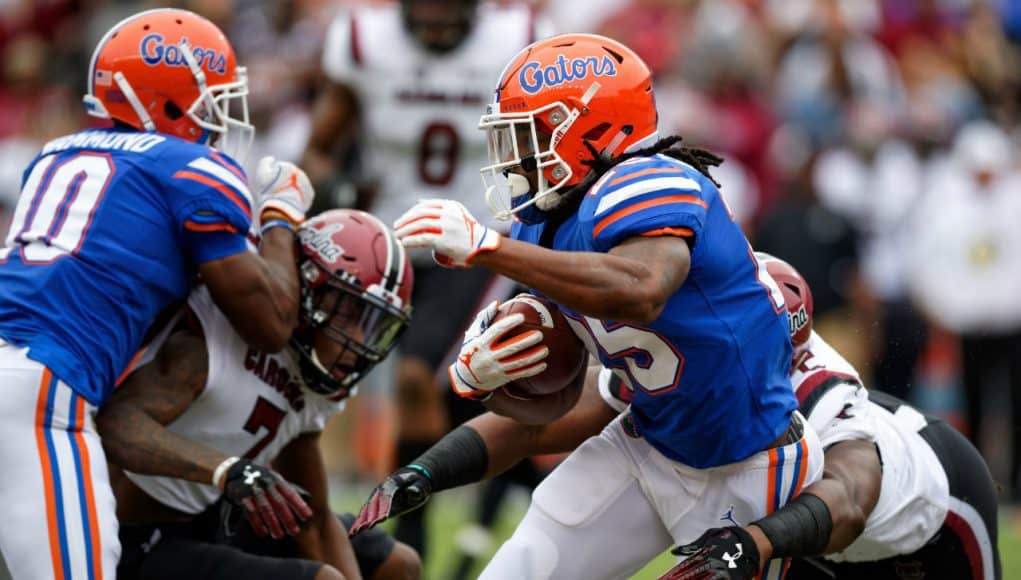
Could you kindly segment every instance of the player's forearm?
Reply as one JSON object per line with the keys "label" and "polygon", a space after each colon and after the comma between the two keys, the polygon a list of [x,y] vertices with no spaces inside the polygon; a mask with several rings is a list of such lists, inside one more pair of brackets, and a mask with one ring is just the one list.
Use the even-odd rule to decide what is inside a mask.
{"label": "player's forearm", "polygon": [[169,477],[207,484],[211,482],[214,470],[228,456],[212,448],[202,445],[171,432],[143,411],[133,408],[105,409],[97,418],[97,427],[102,438],[104,449],[109,460],[124,469],[138,474]]}
{"label": "player's forearm", "polygon": [[328,510],[317,512],[302,531],[294,538],[295,544],[299,557],[328,564],[339,570],[346,580],[357,580],[361,578],[355,554],[345,531],[334,514]]}
{"label": "player's forearm", "polygon": [[266,308],[252,310],[270,319],[266,324],[265,348],[261,349],[267,352],[278,352],[285,347],[298,322],[298,307],[300,300],[300,287],[296,262],[297,237],[285,228],[272,228],[265,232],[260,243],[259,253],[266,265],[266,292],[263,294]]}
{"label": "player's forearm", "polygon": [[599,319],[644,324],[656,319],[663,306],[654,272],[640,261],[603,253],[555,251],[505,237],[498,250],[480,254],[474,258],[472,265],[485,267],[515,280],[547,296],[552,300],[584,315]]}

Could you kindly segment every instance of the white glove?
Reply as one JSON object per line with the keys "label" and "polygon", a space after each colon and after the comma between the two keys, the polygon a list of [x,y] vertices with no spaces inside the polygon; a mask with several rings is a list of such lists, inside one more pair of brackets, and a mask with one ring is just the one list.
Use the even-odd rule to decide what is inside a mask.
{"label": "white glove", "polygon": [[537,346],[543,340],[542,332],[536,329],[506,338],[507,333],[522,323],[525,317],[521,314],[513,314],[491,324],[500,303],[495,301],[478,313],[467,331],[456,362],[449,366],[450,381],[456,394],[465,398],[483,400],[489,397],[494,390],[514,380],[534,376],[544,371],[548,365],[544,362],[550,350],[545,345]]}
{"label": "white glove", "polygon": [[290,162],[276,160],[274,157],[268,156],[260,160],[255,173],[254,186],[258,196],[260,224],[264,221],[261,216],[269,210],[281,213],[295,227],[305,219],[305,215],[313,203],[315,193],[305,172]]}
{"label": "white glove", "polygon": [[395,234],[405,247],[410,248],[424,247],[433,249],[434,260],[440,265],[448,267],[469,267],[472,259],[480,252],[493,251],[499,247],[502,236],[497,232],[479,223],[459,202],[442,199],[421,200],[394,222]]}

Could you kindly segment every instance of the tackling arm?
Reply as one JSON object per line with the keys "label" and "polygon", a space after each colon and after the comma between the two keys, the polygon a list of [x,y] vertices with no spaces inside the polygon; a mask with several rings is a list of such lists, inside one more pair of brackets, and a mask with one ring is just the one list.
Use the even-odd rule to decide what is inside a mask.
{"label": "tackling arm", "polygon": [[273,466],[288,480],[304,488],[310,495],[309,505],[314,513],[303,529],[294,538],[298,552],[301,557],[329,564],[339,570],[347,580],[356,580],[360,578],[355,554],[345,531],[329,506],[327,477],[319,446],[320,433],[304,433],[291,442],[279,453]]}
{"label": "tackling arm", "polygon": [[127,470],[140,474],[166,476],[209,484],[216,468],[227,456],[217,450],[194,442],[170,431],[164,427],[181,415],[204,389],[208,365],[206,345],[203,338],[190,331],[182,330],[171,335],[163,345],[154,360],[132,373],[100,410],[96,418],[97,428],[101,435],[105,452],[112,462]]}
{"label": "tackling arm", "polygon": [[690,250],[686,239],[674,236],[630,238],[606,253],[556,251],[508,238],[503,239],[497,250],[479,253],[472,261],[472,265],[483,266],[513,279],[547,296],[554,301],[582,314],[599,319],[646,324],[657,319],[668,300],[687,278],[691,260]]}
{"label": "tackling arm", "polygon": [[199,265],[199,271],[217,305],[248,344],[259,350],[272,353],[283,349],[297,325],[300,288],[296,263],[296,236],[285,228],[271,228],[263,234],[258,256],[251,252],[243,252]]}

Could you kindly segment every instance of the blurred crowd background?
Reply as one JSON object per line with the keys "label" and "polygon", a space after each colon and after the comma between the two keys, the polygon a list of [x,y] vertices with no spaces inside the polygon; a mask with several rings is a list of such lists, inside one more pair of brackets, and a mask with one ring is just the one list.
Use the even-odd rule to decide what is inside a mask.
{"label": "blurred crowd background", "polygon": [[[1007,499],[1020,497],[1013,488],[1020,468],[1009,447],[1021,420],[1021,163],[1021,0],[535,0],[532,7],[559,32],[599,31],[631,46],[654,68],[662,134],[680,133],[688,142],[722,153],[728,161],[718,170],[724,193],[756,247],[783,257],[800,269],[814,289],[817,328],[864,373],[868,386],[888,390],[948,419],[978,441]],[[0,0],[0,214],[11,212],[24,168],[45,141],[88,125],[81,103],[89,55],[104,30],[127,14],[162,3],[112,0]],[[206,15],[227,32],[249,72],[252,110],[259,133],[252,159],[266,153],[297,161],[304,150],[317,86],[323,37],[339,2],[328,0],[196,0],[173,3]],[[327,205],[349,204],[350,192],[367,178],[353,167],[344,184],[322,194]]]}

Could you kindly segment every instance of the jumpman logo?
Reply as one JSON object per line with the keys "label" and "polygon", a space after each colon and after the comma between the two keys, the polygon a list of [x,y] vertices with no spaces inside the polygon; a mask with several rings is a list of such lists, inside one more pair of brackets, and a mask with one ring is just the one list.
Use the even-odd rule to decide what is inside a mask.
{"label": "jumpman logo", "polygon": [[735,526],[740,526],[733,517],[734,505],[731,505],[728,510],[720,519],[722,521],[727,521],[731,522]]}

